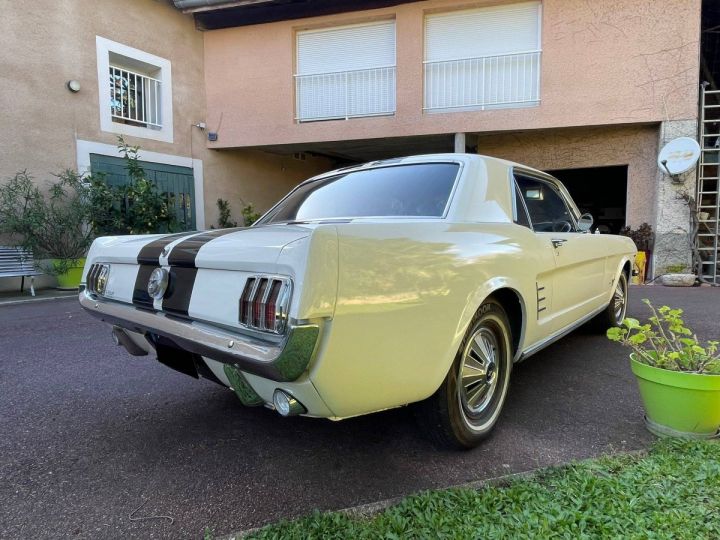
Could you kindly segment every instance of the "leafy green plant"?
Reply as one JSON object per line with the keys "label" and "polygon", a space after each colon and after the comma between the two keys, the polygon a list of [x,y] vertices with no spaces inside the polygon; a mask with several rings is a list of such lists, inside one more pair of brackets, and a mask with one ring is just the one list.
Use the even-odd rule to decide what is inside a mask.
{"label": "leafy green plant", "polygon": [[632,349],[636,360],[650,366],[673,371],[720,375],[720,355],[718,351],[719,341],[709,341],[703,346],[695,335],[685,324],[682,318],[683,310],[665,306],[655,309],[648,299],[642,301],[648,305],[652,313],[648,323],[642,325],[637,319],[626,318],[621,327],[607,329],[607,338]]}
{"label": "leafy green plant", "polygon": [[481,489],[459,488],[422,492],[405,498],[397,504],[373,514],[346,512],[315,513],[293,521],[285,520],[251,532],[243,538],[258,540],[397,539],[458,539],[633,538],[720,538],[720,523],[717,514],[720,503],[720,444],[709,441],[680,441],[668,439],[655,443],[648,454],[620,454],[542,470],[529,477],[508,479],[503,482],[490,482]]}
{"label": "leafy green plant", "polygon": [[67,170],[55,176],[56,180],[48,183],[45,190],[41,190],[26,171],[18,172],[0,187],[0,233],[8,235],[12,241],[32,251],[36,260],[47,259],[55,259],[53,263],[42,267],[43,271],[52,275],[65,274],[68,269],[77,265],[77,260],[84,257],[94,237],[92,227],[88,226],[90,211],[89,187],[82,177],[72,170]]}
{"label": "leafy green plant", "polygon": [[241,211],[243,217],[244,225],[249,227],[260,218],[261,214],[256,211],[252,203],[248,203]]}
{"label": "leafy green plant", "polygon": [[220,228],[230,228],[237,227],[237,222],[231,220],[231,213],[229,201],[221,198],[218,198],[216,202],[219,211],[218,226]]}
{"label": "leafy green plant", "polygon": [[674,264],[670,265],[665,266],[665,272],[666,274],[671,273],[685,273],[687,270],[687,265],[683,264]]}
{"label": "leafy green plant", "polygon": [[174,232],[177,227],[177,221],[166,195],[159,192],[155,184],[147,179],[139,159],[139,146],[128,145],[122,137],[118,137],[118,149],[123,156],[130,181],[127,185],[116,187],[107,184],[102,173],[86,179],[90,186],[91,213],[89,221],[96,235],[139,234],[146,234],[162,232]]}

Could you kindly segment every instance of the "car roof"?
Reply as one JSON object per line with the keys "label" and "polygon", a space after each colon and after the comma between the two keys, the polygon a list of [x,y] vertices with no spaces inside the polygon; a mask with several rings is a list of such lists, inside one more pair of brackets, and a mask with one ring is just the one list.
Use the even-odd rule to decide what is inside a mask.
{"label": "car roof", "polygon": [[548,177],[547,173],[522,164],[487,155],[463,153],[438,153],[434,154],[424,154],[370,161],[365,163],[348,166],[319,174],[302,183],[309,182],[343,173],[381,167],[419,163],[429,163],[441,161],[450,162],[460,162],[465,163],[491,160],[498,163],[501,163],[508,167],[516,168],[520,168],[525,171]]}

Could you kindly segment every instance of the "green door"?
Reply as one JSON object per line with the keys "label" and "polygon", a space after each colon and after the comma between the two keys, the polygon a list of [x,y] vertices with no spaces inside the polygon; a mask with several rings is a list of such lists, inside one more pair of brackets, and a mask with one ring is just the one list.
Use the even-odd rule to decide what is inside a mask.
{"label": "green door", "polygon": [[[194,211],[194,180],[192,168],[141,161],[139,163],[142,167],[148,180],[154,183],[160,192],[167,197],[169,208],[174,209],[176,213],[177,223],[180,230],[195,230],[196,226]],[[96,154],[90,154],[91,170],[93,174],[102,173],[107,183],[112,186],[123,186],[128,184],[130,180],[125,164],[125,160],[121,158]]]}

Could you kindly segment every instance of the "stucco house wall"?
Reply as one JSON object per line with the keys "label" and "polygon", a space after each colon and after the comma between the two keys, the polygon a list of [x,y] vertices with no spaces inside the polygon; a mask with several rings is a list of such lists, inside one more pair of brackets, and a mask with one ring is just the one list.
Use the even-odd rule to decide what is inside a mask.
{"label": "stucco house wall", "polygon": [[[298,161],[291,158],[280,160],[255,152],[220,153],[206,149],[206,134],[191,125],[207,121],[209,130],[219,126],[206,120],[203,41],[203,34],[196,30],[191,16],[182,14],[168,3],[149,0],[112,0],[99,3],[93,0],[37,0],[32,2],[8,2],[4,7],[0,27],[3,38],[3,53],[0,57],[0,175],[5,177],[25,168],[39,178],[62,169],[77,167],[76,139],[115,145],[117,135],[100,130],[97,64],[95,38],[101,36],[167,59],[172,63],[174,133],[172,143],[127,136],[127,142],[140,145],[143,150],[198,159],[204,164],[206,224],[213,224],[216,218],[215,199],[227,192],[235,193],[265,209],[287,190],[287,186],[328,165],[320,160]],[[82,89],[76,94],[69,92],[64,83],[71,79],[79,80]]]}
{"label": "stucco house wall", "polygon": [[[540,105],[535,107],[451,113],[423,113],[423,20],[428,12],[511,3],[493,0],[430,0],[399,5],[389,8],[217,30],[205,32],[205,71],[209,120],[216,123],[222,114],[223,126],[218,140],[210,147],[235,147],[462,132],[485,132],[651,122],[695,118],[698,91],[700,0],[597,0],[589,3],[575,0],[543,0],[542,5],[542,56]],[[301,123],[294,122],[295,35],[298,30],[395,18],[397,47],[397,113],[393,116]]]}
{"label": "stucco house wall", "polygon": [[478,138],[478,152],[484,154],[519,162],[543,170],[550,170],[628,165],[627,206],[628,225],[635,227],[644,222],[654,224],[656,215],[656,159],[658,148],[658,124],[647,125],[615,126],[545,130],[540,133],[530,132],[507,134],[500,133],[484,135]]}
{"label": "stucco house wall", "polygon": [[[191,125],[206,121],[210,129],[219,127],[207,119],[205,106],[204,53],[204,35],[196,30],[192,17],[181,13],[167,2],[148,0],[36,0],[30,2],[4,2],[0,24],[3,46],[0,64],[0,181],[26,168],[41,186],[54,173],[67,168],[75,169],[88,159],[77,156],[87,147],[113,150],[118,135],[100,130],[100,119],[96,35],[169,60],[172,68],[173,143],[125,135],[126,142],[141,146],[142,151],[155,153],[193,165],[201,176],[204,201],[205,227],[217,222],[216,199],[220,197],[230,200],[234,219],[239,220],[243,203],[253,202],[259,210],[267,209],[294,184],[329,167],[329,161],[321,159],[296,160],[289,156],[281,158],[252,150],[215,151],[207,148],[206,133]],[[19,288],[19,280],[1,279],[0,289]],[[79,81],[82,89],[74,94],[66,88],[66,82],[72,79]],[[41,279],[41,285],[54,282]]]}

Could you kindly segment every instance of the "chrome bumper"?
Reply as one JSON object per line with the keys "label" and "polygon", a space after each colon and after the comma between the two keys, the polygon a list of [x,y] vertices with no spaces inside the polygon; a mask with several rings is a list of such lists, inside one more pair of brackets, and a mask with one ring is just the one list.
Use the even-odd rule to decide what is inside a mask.
{"label": "chrome bumper", "polygon": [[305,371],[315,355],[320,330],[317,324],[290,325],[287,336],[276,344],[219,328],[209,324],[170,317],[162,313],[138,308],[132,305],[105,300],[81,289],[79,296],[80,304],[87,312],[103,321],[133,332],[162,336],[176,344],[179,348],[228,364],[234,365],[245,371],[271,380],[287,382],[295,380]]}

